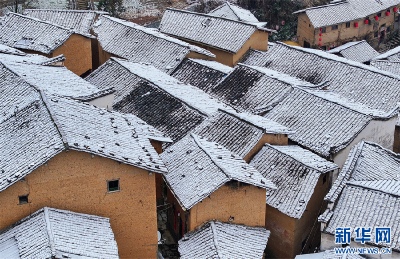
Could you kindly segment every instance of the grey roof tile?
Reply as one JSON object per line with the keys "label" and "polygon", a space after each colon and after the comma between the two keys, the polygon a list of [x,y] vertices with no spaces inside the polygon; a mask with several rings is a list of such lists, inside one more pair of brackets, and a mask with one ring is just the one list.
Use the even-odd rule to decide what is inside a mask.
{"label": "grey roof tile", "polygon": [[236,155],[219,144],[215,142],[211,142],[194,134],[190,134],[164,151],[160,156],[169,170],[164,174],[164,178],[170,187],[172,191],[184,209],[189,209],[218,189],[227,182],[233,180],[249,184],[263,188],[272,189],[277,188],[272,183],[251,166],[248,165],[240,156]]}
{"label": "grey roof tile", "polygon": [[379,56],[379,52],[378,52],[373,48],[364,40],[363,41],[351,42],[345,44],[336,48],[332,49],[326,52],[328,53],[335,54],[339,54],[345,58],[355,61],[363,63],[369,61],[370,61],[378,56]]}
{"label": "grey roof tile", "polygon": [[238,21],[241,21],[253,23],[257,23],[259,22],[257,18],[248,10],[240,7],[241,6],[234,5],[228,2],[225,2],[225,3],[209,12],[208,14],[213,16],[225,18]]}
{"label": "grey roof tile", "polygon": [[393,49],[386,51],[388,52],[383,53],[375,58],[374,60],[381,60],[398,61],[396,62],[400,61],[400,46]]}
{"label": "grey roof tile", "polygon": [[26,16],[14,13],[8,13],[0,23],[0,43],[15,48],[36,51],[46,54],[50,54],[64,43],[73,33],[72,31],[61,26]]}
{"label": "grey roof tile", "polygon": [[398,75],[400,75],[400,61],[379,60],[375,60],[370,62],[370,65],[377,68],[378,69],[391,73]]}
{"label": "grey roof tile", "polygon": [[5,258],[1,248],[5,245],[2,241],[10,243],[14,245],[14,252],[18,252],[17,257],[6,257],[12,259],[19,258],[23,259],[34,258],[61,258],[65,257],[72,258],[84,258],[115,259],[119,258],[117,245],[108,218],[62,210],[44,207],[29,216],[6,228],[0,231],[0,257]]}
{"label": "grey roof tile", "polygon": [[198,47],[168,36],[153,29],[141,26],[134,23],[103,15],[98,18],[94,25],[94,31],[103,50],[116,56],[135,62],[146,62],[165,72],[169,71],[172,72],[186,56],[190,52],[194,52],[215,58],[215,55],[205,49]]}
{"label": "grey roof tile", "polygon": [[333,170],[338,169],[337,165],[322,158],[317,155],[298,146],[275,146],[266,144],[249,163],[253,166],[268,179],[270,179],[277,186],[277,190],[267,191],[266,203],[272,207],[276,208],[283,213],[291,217],[299,219],[301,218],[314,192],[315,187],[322,173],[327,173]]}
{"label": "grey roof tile", "polygon": [[0,53],[7,54],[9,54],[21,56],[25,56],[27,54],[17,49],[4,45],[0,44]]}
{"label": "grey roof tile", "polygon": [[259,28],[255,25],[236,21],[199,13],[195,13],[181,10],[171,9],[167,9],[164,14],[159,28],[161,32],[180,38],[196,42],[233,53],[237,53],[254,32]]}
{"label": "grey roof tile", "polygon": [[263,258],[263,253],[267,244],[270,232],[264,228],[258,227],[250,227],[243,225],[238,225],[216,221],[210,221],[198,229],[188,233],[179,241],[179,250],[182,259],[197,258],[201,259],[216,258],[244,258],[248,259]]}

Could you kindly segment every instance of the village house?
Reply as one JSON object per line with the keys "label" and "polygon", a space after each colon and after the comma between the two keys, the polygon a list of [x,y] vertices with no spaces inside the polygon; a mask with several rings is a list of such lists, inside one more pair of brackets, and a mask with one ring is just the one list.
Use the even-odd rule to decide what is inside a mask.
{"label": "village house", "polygon": [[204,49],[177,39],[168,36],[153,29],[141,26],[137,24],[108,16],[102,15],[98,19],[93,28],[95,34],[99,43],[99,65],[103,64],[111,57],[118,57],[126,59],[133,62],[141,62],[148,63],[165,72],[172,72],[184,58],[188,57],[204,59],[215,57],[211,52]]}
{"label": "village house", "polygon": [[[25,15],[59,25],[63,27],[71,30],[75,33],[85,36],[86,35],[93,35],[92,27],[94,23],[101,14],[107,14],[107,12],[86,10],[65,10],[55,9],[51,10],[47,9],[27,9],[23,11]],[[96,37],[91,37],[91,46],[92,70],[95,70],[99,65],[99,57],[98,42]],[[78,5],[83,6],[85,1],[80,1],[80,4],[75,1],[74,5]]]}
{"label": "village house", "polygon": [[2,85],[1,131],[0,174],[0,230],[18,221],[35,211],[46,206],[77,212],[109,217],[121,258],[156,258],[158,240],[157,235],[156,192],[155,173],[165,172],[166,168],[153,146],[160,147],[162,143],[156,138],[165,136],[133,115],[116,113],[95,107],[89,104],[48,94],[33,87],[17,75],[3,66],[1,71]]}
{"label": "village house", "polygon": [[92,68],[91,43],[91,34],[79,34],[67,28],[51,23],[34,18],[14,13],[8,13],[0,23],[0,44],[6,45],[23,51],[32,54],[40,54],[52,58],[62,54],[66,57],[65,66],[71,71],[80,76],[90,72]]}
{"label": "village house", "polygon": [[334,54],[344,58],[362,63],[368,63],[373,59],[380,55],[376,50],[371,47],[365,40],[360,41],[350,42],[349,42],[342,45],[338,47],[332,49],[326,52],[329,53]]}
{"label": "village house", "polygon": [[171,76],[186,84],[189,84],[197,87],[206,92],[211,88],[216,85],[228,74],[233,70],[233,68],[222,64],[215,61],[204,60],[198,59],[185,59],[171,74]]}
{"label": "village house", "polygon": [[268,46],[268,36],[272,31],[253,23],[243,22],[215,16],[211,14],[196,13],[182,10],[172,9],[167,9],[160,23],[159,30],[163,33],[202,47],[210,51],[216,56],[213,60],[228,66],[233,66],[250,47],[256,49],[267,50]]}
{"label": "village house", "polygon": [[45,207],[0,231],[0,257],[9,259],[28,258],[62,258],[119,259],[117,244],[108,218]]}
{"label": "village house", "polygon": [[167,202],[172,205],[172,209],[168,211],[168,227],[175,236],[181,238],[185,233],[210,220],[220,220],[224,222],[232,222],[254,227],[258,226],[265,227],[265,190],[276,189],[275,185],[268,179],[264,177],[255,169],[244,161],[242,157],[235,154],[216,142],[212,142],[192,133],[164,151],[160,156],[169,171],[162,175],[168,186]]}
{"label": "village house", "polygon": [[267,258],[294,258],[297,254],[306,253],[312,253],[316,248],[320,246],[320,228],[318,224],[315,224],[320,214],[326,209],[326,205],[323,201],[324,197],[328,192],[332,175],[338,168],[338,166],[301,147],[293,145],[284,146],[280,146],[265,144],[263,148],[256,154],[249,164],[259,171],[263,176],[270,180],[277,186],[277,190],[267,190],[266,207],[265,227],[271,231],[271,235],[268,243],[266,252]]}
{"label": "village house", "polygon": [[399,20],[398,8],[400,4],[399,0],[384,0],[380,1],[372,0],[338,0],[326,5],[308,8],[294,13],[298,15],[297,38],[300,45],[306,48],[314,47],[319,47],[325,50],[353,41],[367,40],[374,48],[387,37],[385,36],[395,30],[395,25]]}
{"label": "village house", "polygon": [[269,238],[270,232],[264,228],[258,228],[217,221],[210,221],[197,229],[188,233],[179,241],[179,251],[182,259],[189,259],[196,258],[200,259],[217,258],[225,258],[262,259],[264,250]]}
{"label": "village house", "polygon": [[370,65],[379,69],[382,70],[398,75],[400,75],[400,47],[396,47],[396,48],[390,50],[375,57],[370,63]]}
{"label": "village house", "polygon": [[260,23],[258,19],[248,10],[236,5],[230,3],[230,2],[226,1],[225,3],[221,5],[209,12],[207,13],[210,15],[214,16],[228,19],[232,20],[245,22],[250,23],[258,23],[266,25],[266,22],[262,23]]}
{"label": "village house", "polygon": [[[387,258],[399,258],[400,254],[400,239],[398,238],[400,234],[398,217],[400,214],[400,192],[399,177],[400,171],[399,154],[394,153],[375,143],[362,141],[352,149],[345,164],[333,186],[324,199],[329,203],[328,208],[318,219],[322,223],[321,230],[321,251],[327,250],[343,246],[340,244],[335,244],[335,228],[351,227],[350,233],[351,241],[344,243],[349,243],[351,247],[363,247],[372,248],[376,247],[391,248],[393,253],[384,256]],[[375,227],[391,227],[391,240],[390,244],[383,242],[375,243]],[[356,236],[355,228],[362,227],[371,228],[371,240],[363,244],[354,240]],[[366,258],[382,258],[379,254],[366,255]]]}

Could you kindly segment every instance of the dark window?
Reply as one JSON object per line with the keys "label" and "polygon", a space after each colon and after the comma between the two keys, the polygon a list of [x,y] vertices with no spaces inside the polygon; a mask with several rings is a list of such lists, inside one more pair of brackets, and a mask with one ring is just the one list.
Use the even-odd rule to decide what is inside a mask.
{"label": "dark window", "polygon": [[386,9],[388,10],[386,11],[390,13],[390,9]]}
{"label": "dark window", "polygon": [[391,30],[391,26],[390,26],[386,28],[386,32],[389,33]]}
{"label": "dark window", "polygon": [[309,27],[311,27],[311,24],[309,24]]}
{"label": "dark window", "polygon": [[322,27],[320,31],[323,33],[326,33],[326,27]]}
{"label": "dark window", "polygon": [[108,188],[108,192],[112,192],[121,190],[120,189],[119,184],[119,179],[117,180],[112,180],[107,182]]}
{"label": "dark window", "polygon": [[333,25],[332,28],[332,30],[337,30],[338,29],[338,25]]}
{"label": "dark window", "polygon": [[28,195],[21,195],[23,196],[19,196],[19,203],[20,205],[25,204],[29,203],[28,202]]}
{"label": "dark window", "polygon": [[380,17],[381,17],[381,13],[377,13],[377,16]]}
{"label": "dark window", "polygon": [[310,48],[310,46],[311,46],[309,42],[305,41],[304,42],[304,46],[302,47],[306,48]]}
{"label": "dark window", "polygon": [[374,34],[374,37],[377,38],[379,34],[379,32],[377,30]]}
{"label": "dark window", "polygon": [[326,173],[323,178],[323,184],[325,184],[327,178]]}
{"label": "dark window", "polygon": [[351,23],[349,22],[346,23],[346,28],[349,28]]}

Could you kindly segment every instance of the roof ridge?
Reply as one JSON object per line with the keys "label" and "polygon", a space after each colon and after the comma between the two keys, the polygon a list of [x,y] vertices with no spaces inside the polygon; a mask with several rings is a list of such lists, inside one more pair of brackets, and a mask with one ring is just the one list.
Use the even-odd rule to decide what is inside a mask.
{"label": "roof ridge", "polygon": [[[357,187],[363,189],[365,189],[379,192],[387,194],[395,197],[400,198],[400,193],[396,193],[384,190],[381,188],[379,188],[371,186],[366,186],[360,183],[361,182],[377,182],[375,181],[361,181],[349,180],[351,181],[347,181],[346,185]],[[396,180],[391,180],[394,181],[399,182]],[[392,181],[390,180],[384,180],[387,181]]]}
{"label": "roof ridge", "polygon": [[227,1],[226,3],[228,7],[229,7],[239,20],[240,22],[241,20],[241,18],[239,16],[232,7],[232,5]]}
{"label": "roof ridge", "polygon": [[67,28],[60,25],[36,18],[20,14],[12,12],[10,12],[5,16],[12,16],[10,15],[18,16],[22,18],[30,19],[35,21],[43,23],[54,26],[67,31],[71,33],[71,35],[75,33],[77,33],[72,30]]}
{"label": "roof ridge", "polygon": [[316,6],[303,9],[293,12],[293,14],[297,14],[309,10],[319,9],[331,6],[339,5],[341,4],[348,3],[348,1],[346,0],[342,0],[342,1],[334,3],[330,3],[325,5]]}
{"label": "roof ridge", "polygon": [[218,258],[220,258],[220,250],[218,242],[218,237],[215,227],[215,223],[214,221],[210,221],[210,225],[213,236],[213,242],[215,249],[216,249]]}
{"label": "roof ridge", "polygon": [[49,238],[49,242],[52,255],[52,257],[55,257],[56,255],[56,251],[54,241],[54,236],[52,230],[52,228],[49,216],[49,209],[48,207],[44,207],[43,209],[44,213],[44,217],[46,224],[46,230]]}

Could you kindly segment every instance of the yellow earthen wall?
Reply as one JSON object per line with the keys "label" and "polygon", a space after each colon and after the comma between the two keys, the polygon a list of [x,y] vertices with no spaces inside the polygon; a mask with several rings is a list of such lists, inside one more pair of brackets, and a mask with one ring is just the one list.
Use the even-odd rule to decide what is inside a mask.
{"label": "yellow earthen wall", "polygon": [[115,56],[103,50],[99,42],[98,43],[98,50],[99,56],[98,60],[99,62],[99,66],[101,66],[103,64],[112,57],[116,57]]}
{"label": "yellow earthen wall", "polygon": [[301,46],[304,46],[304,41],[306,41],[310,43],[311,44],[313,44],[313,39],[315,38],[314,33],[315,30],[308,17],[305,13],[301,13],[300,15],[299,13],[298,20],[297,31],[298,41]]}
{"label": "yellow earthen wall", "polygon": [[268,32],[263,31],[259,30],[256,30],[245,43],[238,51],[237,53],[233,55],[233,65],[235,65],[239,60],[246,52],[249,48],[266,51],[268,48],[268,36],[269,36]]}
{"label": "yellow earthen wall", "polygon": [[[43,165],[27,176],[24,181],[20,181],[0,193],[0,230],[18,221],[45,206],[77,212],[91,214],[110,218],[110,222],[118,245],[120,258],[156,258],[157,244],[157,224],[155,178],[154,173],[150,175],[148,171],[97,156],[92,157],[89,153],[74,151],[60,153],[48,161],[48,165]],[[118,178],[120,182],[120,191],[107,194],[107,180],[113,180]],[[18,196],[28,194],[29,204],[18,205]]]}
{"label": "yellow earthen wall", "polygon": [[393,152],[398,153],[400,153],[400,126],[396,126],[395,129],[394,137]]}
{"label": "yellow earthen wall", "polygon": [[246,156],[245,156],[244,160],[248,163],[250,162],[254,155],[258,153],[258,152],[266,143],[274,145],[288,145],[288,136],[283,134],[264,134],[260,140]]}
{"label": "yellow earthen wall", "polygon": [[52,53],[51,57],[55,57],[62,54],[66,57],[64,64],[66,68],[67,68],[79,76],[92,69],[92,54],[91,39],[82,36],[77,34],[73,34],[66,42],[64,42],[62,46],[58,48]]}

